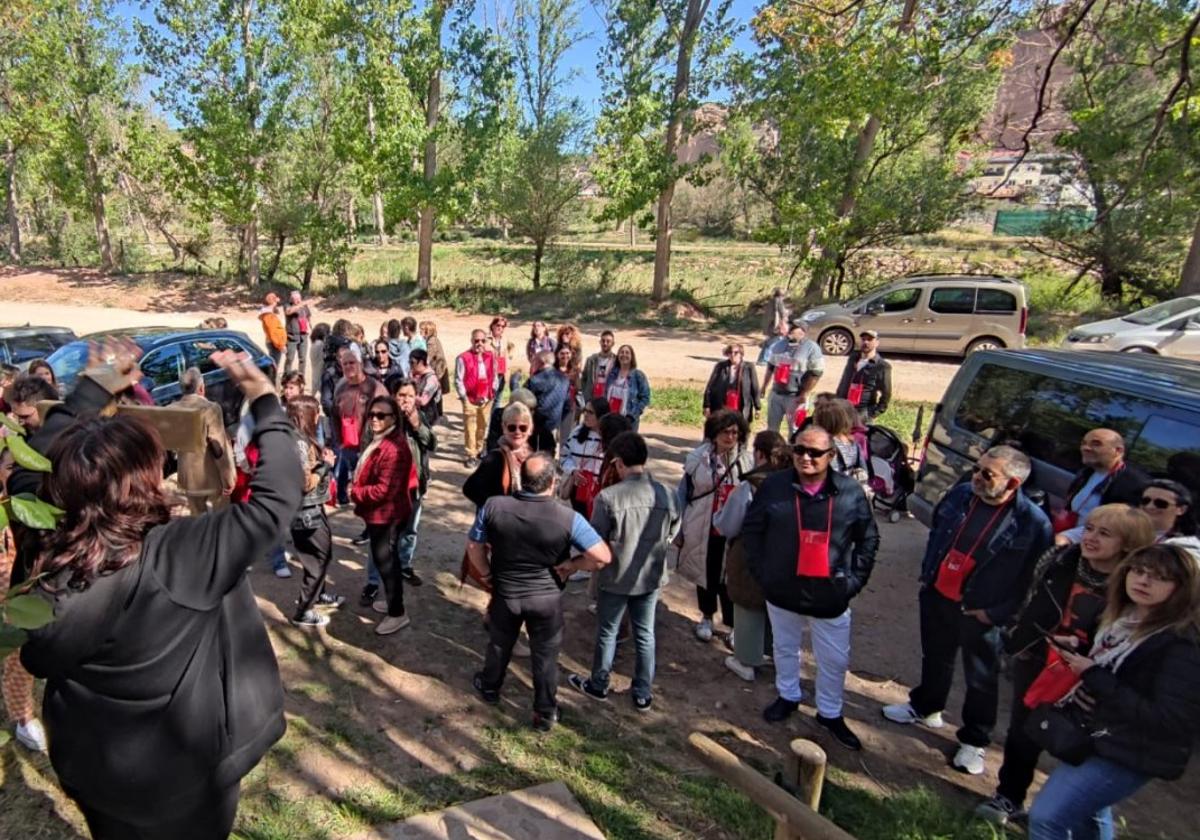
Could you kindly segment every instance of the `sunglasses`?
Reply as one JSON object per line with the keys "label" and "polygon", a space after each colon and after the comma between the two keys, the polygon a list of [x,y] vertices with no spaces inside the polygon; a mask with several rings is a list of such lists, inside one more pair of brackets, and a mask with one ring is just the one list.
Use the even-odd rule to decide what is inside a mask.
{"label": "sunglasses", "polygon": [[1161,498],[1143,497],[1141,500],[1141,507],[1152,506],[1160,510],[1164,510],[1172,506],[1176,503]]}
{"label": "sunglasses", "polygon": [[369,418],[377,420],[384,420],[394,418],[396,414],[389,412],[370,412],[368,415]]}
{"label": "sunglasses", "polygon": [[972,473],[980,475],[987,481],[992,481],[999,477],[1002,477],[989,469],[977,466],[972,467]]}
{"label": "sunglasses", "polygon": [[472,342],[473,345],[482,345],[487,343],[487,339],[473,339]]}
{"label": "sunglasses", "polygon": [[518,433],[516,432],[526,433],[530,431],[530,426],[525,424],[509,424],[505,427],[507,432],[512,433]]}
{"label": "sunglasses", "polygon": [[813,460],[817,460],[828,455],[833,451],[831,447],[823,449],[805,446],[797,444],[792,446],[792,451],[795,456],[800,457],[808,457]]}

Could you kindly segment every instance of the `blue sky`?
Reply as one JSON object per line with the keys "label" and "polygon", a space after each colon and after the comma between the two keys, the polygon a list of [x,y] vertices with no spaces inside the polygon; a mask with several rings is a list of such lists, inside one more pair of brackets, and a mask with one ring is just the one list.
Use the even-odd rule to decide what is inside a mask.
{"label": "blue sky", "polygon": [[[577,0],[581,29],[587,34],[568,54],[568,64],[576,71],[571,88],[571,94],[582,102],[585,109],[594,117],[598,110],[601,92],[596,73],[596,65],[604,37],[604,23],[600,4],[591,0]],[[735,42],[735,49],[749,50],[752,45],[745,26],[765,0],[733,0],[730,13],[731,20],[740,30]],[[115,14],[126,22],[128,30],[132,33],[132,21],[136,18],[152,24],[154,15],[142,9],[138,0],[119,0],[115,5]],[[483,3],[487,5],[487,19],[493,21],[497,5],[506,16],[512,5],[512,0],[479,0],[475,14],[478,21],[484,21]],[[146,79],[146,90],[153,91],[154,79]]]}

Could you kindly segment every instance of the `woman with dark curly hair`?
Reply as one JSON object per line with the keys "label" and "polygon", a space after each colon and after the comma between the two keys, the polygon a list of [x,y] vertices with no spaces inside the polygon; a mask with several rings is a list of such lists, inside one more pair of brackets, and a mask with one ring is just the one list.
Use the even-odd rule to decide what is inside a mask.
{"label": "woman with dark curly hair", "polygon": [[47,679],[43,707],[52,764],[65,791],[79,804],[95,839],[178,838],[209,840],[228,837],[236,814],[240,782],[284,731],[283,694],[276,662],[245,569],[275,544],[301,500],[300,468],[292,429],[267,379],[244,354],[220,352],[212,358],[243,391],[255,419],[254,440],[261,454],[249,501],[198,516],[172,519],[162,480],[164,449],[154,430],[127,416],[79,421],[62,431],[47,450],[53,469],[43,480],[42,496],[65,511],[58,528],[46,536],[34,568],[42,594],[53,602],[55,621],[32,633],[22,649],[22,662],[33,675]]}

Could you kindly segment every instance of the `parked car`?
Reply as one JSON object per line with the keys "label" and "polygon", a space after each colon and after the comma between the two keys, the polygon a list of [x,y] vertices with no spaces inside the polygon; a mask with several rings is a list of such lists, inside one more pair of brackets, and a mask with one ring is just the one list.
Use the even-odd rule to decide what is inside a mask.
{"label": "parked car", "polygon": [[1200,360],[1200,296],[1190,296],[1173,299],[1142,309],[1121,317],[1088,324],[1072,329],[1061,346],[1069,349],[1149,353],[1195,360]]}
{"label": "parked car", "polygon": [[809,333],[828,355],[847,355],[854,347],[860,330],[871,329],[879,331],[881,348],[888,353],[913,353],[961,356],[983,349],[1024,347],[1028,314],[1026,289],[1017,279],[995,276],[930,274],[908,277],[844,303],[822,304],[799,315],[807,323]]}
{"label": "parked car", "polygon": [[268,355],[242,332],[227,330],[202,330],[171,327],[147,327],[108,331],[91,334],[58,349],[49,358],[64,394],[69,392],[87,362],[90,342],[127,338],[135,342],[143,352],[139,364],[144,377],[142,384],[151,394],[158,405],[170,404],[182,396],[178,380],[186,367],[199,367],[204,376],[207,399],[221,405],[226,426],[237,424],[241,413],[243,400],[241,392],[229,381],[228,374],[218,368],[210,359],[211,354],[219,350],[245,351],[268,376],[274,378],[276,368]]}
{"label": "parked car", "polygon": [[1200,365],[1149,355],[1082,354],[1056,349],[1041,350],[988,351],[972,354],[962,365],[937,406],[917,475],[917,487],[908,504],[915,516],[928,526],[936,502],[967,473],[988,445],[1015,440],[1035,463],[1030,486],[1046,494],[1051,508],[1061,508],[1072,476],[1081,469],[1079,444],[1086,431],[1103,426],[1120,432],[1126,441],[1128,460],[1148,473],[1195,478],[1200,469]]}
{"label": "parked car", "polygon": [[77,339],[75,334],[70,328],[51,326],[33,326],[28,324],[24,326],[12,326],[0,327],[0,363],[13,365],[24,370],[32,360],[49,356],[60,347]]}

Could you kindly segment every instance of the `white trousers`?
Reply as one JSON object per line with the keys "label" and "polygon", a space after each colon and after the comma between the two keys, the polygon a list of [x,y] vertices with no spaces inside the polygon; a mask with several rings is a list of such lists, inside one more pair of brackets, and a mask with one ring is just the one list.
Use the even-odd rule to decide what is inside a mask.
{"label": "white trousers", "polygon": [[773,649],[777,692],[785,700],[800,702],[802,696],[800,683],[803,641],[805,626],[809,628],[816,667],[816,709],[823,718],[834,718],[842,716],[844,684],[849,663],[850,645],[851,612],[849,608],[840,616],[827,619],[804,616],[768,603],[767,607],[774,639]]}

